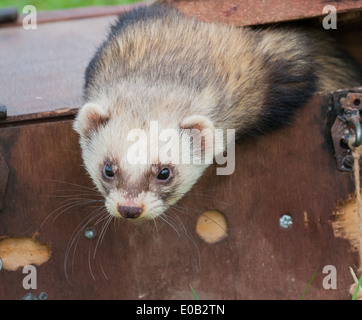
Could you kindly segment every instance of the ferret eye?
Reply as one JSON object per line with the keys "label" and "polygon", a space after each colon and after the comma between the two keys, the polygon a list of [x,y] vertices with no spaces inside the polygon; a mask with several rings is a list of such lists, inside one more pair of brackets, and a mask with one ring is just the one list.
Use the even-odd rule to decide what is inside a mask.
{"label": "ferret eye", "polygon": [[115,178],[114,177],[114,173],[110,165],[106,165],[104,168],[103,172],[105,177],[109,179]]}
{"label": "ferret eye", "polygon": [[163,181],[168,180],[171,175],[171,173],[170,169],[166,168],[163,168],[159,173],[157,177],[158,180],[162,180]]}

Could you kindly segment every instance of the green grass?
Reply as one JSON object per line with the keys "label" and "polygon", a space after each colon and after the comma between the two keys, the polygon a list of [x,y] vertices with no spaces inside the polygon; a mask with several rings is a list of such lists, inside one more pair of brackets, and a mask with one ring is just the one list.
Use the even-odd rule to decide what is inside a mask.
{"label": "green grass", "polygon": [[0,0],[0,7],[17,7],[20,13],[22,13],[23,7],[27,5],[31,5],[35,6],[37,10],[53,10],[71,8],[90,6],[104,6],[108,5],[131,4],[140,0],[14,0]]}
{"label": "green grass", "polygon": [[362,274],[361,276],[358,283],[352,299],[352,300],[356,300],[357,298],[358,292],[362,282]]}
{"label": "green grass", "polygon": [[306,293],[314,278],[319,268],[319,266],[318,266],[314,273],[312,278],[308,284],[300,299],[301,300],[303,300],[304,296]]}
{"label": "green grass", "polygon": [[193,294],[195,300],[199,300],[199,299],[191,285],[190,286],[191,290]]}

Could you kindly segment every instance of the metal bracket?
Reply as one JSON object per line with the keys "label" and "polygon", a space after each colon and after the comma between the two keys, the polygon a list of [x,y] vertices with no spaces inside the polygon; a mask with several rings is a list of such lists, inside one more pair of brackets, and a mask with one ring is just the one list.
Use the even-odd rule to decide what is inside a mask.
{"label": "metal bracket", "polygon": [[338,115],[331,129],[331,133],[332,137],[338,170],[345,171],[351,171],[353,163],[352,155],[348,145],[351,138],[355,138],[353,145],[355,147],[361,146],[362,137],[360,110],[362,110],[362,93],[348,93],[346,97],[341,99],[342,106],[340,115]]}

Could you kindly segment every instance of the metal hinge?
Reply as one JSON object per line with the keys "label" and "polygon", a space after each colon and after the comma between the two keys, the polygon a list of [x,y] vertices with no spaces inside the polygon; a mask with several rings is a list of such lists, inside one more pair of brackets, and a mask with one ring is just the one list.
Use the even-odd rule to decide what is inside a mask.
{"label": "metal hinge", "polygon": [[331,135],[332,137],[337,165],[338,170],[345,171],[352,171],[353,159],[348,143],[351,142],[351,138],[355,139],[352,146],[357,147],[361,144],[362,137],[361,124],[361,117],[360,113],[362,110],[362,93],[348,93],[346,97],[341,99],[341,108],[340,113],[337,117],[331,129]]}

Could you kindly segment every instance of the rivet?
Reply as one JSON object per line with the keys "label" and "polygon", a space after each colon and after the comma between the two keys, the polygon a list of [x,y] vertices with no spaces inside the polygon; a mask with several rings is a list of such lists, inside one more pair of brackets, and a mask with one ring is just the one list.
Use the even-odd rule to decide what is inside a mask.
{"label": "rivet", "polygon": [[291,227],[293,223],[292,218],[290,215],[286,214],[284,214],[284,215],[280,217],[280,227],[284,228],[285,229],[286,229]]}
{"label": "rivet", "polygon": [[96,229],[93,227],[89,227],[85,230],[84,235],[87,239],[94,239],[97,235]]}
{"label": "rivet", "polygon": [[23,296],[25,297],[23,297],[18,300],[37,300],[37,298],[34,294],[30,293],[27,293]]}
{"label": "rivet", "polygon": [[39,295],[39,300],[46,300],[47,298],[48,297],[46,292],[41,292]]}

